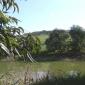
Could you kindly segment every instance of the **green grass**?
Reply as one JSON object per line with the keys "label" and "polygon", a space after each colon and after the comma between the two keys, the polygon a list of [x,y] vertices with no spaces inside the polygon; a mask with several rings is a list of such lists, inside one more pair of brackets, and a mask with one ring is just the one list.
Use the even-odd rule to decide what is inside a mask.
{"label": "green grass", "polygon": [[43,34],[36,36],[40,39],[41,43],[41,51],[45,51],[46,49],[45,40],[46,42],[46,39],[50,36],[47,34]]}
{"label": "green grass", "polygon": [[[7,84],[6,85],[14,85],[13,83],[16,81],[18,80],[16,79],[20,80],[16,83],[18,83],[18,85],[24,85],[24,80],[22,80],[26,78],[25,77],[25,72],[29,72],[26,75],[27,76],[28,74],[28,78],[30,76],[31,72],[35,72],[36,73],[38,71],[43,71],[53,73],[54,77],[52,77],[56,79],[52,80],[54,79],[50,80],[46,79],[49,77],[47,77],[41,80],[40,80],[39,84],[38,82],[36,82],[32,85],[56,85],[57,82],[57,85],[85,85],[85,62],[83,61],[72,61],[68,60],[70,61],[62,60],[64,61],[47,62],[32,63],[18,62],[6,62],[0,61],[0,85],[4,85],[3,82]],[[64,79],[63,75],[65,76],[66,73],[71,71],[77,71],[81,73],[79,77],[77,78],[79,79],[70,79],[65,77]],[[28,71],[27,69],[28,67]],[[9,83],[11,84],[8,84]]]}
{"label": "green grass", "polygon": [[74,70],[75,72],[75,70],[80,72],[82,74],[80,75],[85,75],[85,62],[83,61],[62,61],[50,62],[46,62],[32,63],[17,62],[2,62],[1,60],[0,65],[0,74],[3,73],[5,73],[11,71],[19,72],[20,71],[25,71],[28,66],[30,70],[31,69],[33,71],[49,71],[55,74],[56,75],[61,76],[67,72],[72,71],[70,70]]}
{"label": "green grass", "polygon": [[50,36],[46,34],[42,34],[38,36],[37,36],[40,40],[42,45],[43,43],[44,45],[45,40]]}

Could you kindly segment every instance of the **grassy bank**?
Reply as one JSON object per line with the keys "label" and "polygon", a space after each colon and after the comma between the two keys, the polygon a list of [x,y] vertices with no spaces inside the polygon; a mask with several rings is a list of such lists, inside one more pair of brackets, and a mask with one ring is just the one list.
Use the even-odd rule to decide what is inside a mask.
{"label": "grassy bank", "polygon": [[17,72],[26,70],[26,68],[28,68],[33,71],[49,71],[55,74],[60,76],[61,75],[62,75],[67,72],[72,70],[77,71],[78,71],[82,74],[80,75],[85,75],[85,62],[83,61],[71,61],[67,60],[69,61],[57,61],[53,62],[49,61],[51,62],[46,62],[32,63],[18,62],[2,62],[1,60],[0,65],[0,73],[4,73],[9,71],[13,71]]}
{"label": "grassy bank", "polygon": [[[35,85],[57,85],[55,84],[60,85],[85,85],[85,81],[84,83],[85,77],[85,62],[83,61],[63,60],[64,61],[46,62],[39,62],[35,63],[27,62],[29,63],[23,62],[12,62],[0,61],[0,85],[5,85],[4,83],[7,83],[5,84],[8,85],[17,85],[12,83],[18,83],[18,85],[26,85],[25,83],[29,80],[30,82],[32,81],[33,83],[32,79],[30,80],[32,72],[36,72],[34,73],[41,72],[48,72],[48,75],[52,74],[54,76],[52,80],[52,77],[50,81],[48,77],[47,77],[40,79],[42,80],[37,81],[34,83],[32,84]],[[77,71],[79,74],[78,73],[76,77],[76,75]],[[70,75],[68,74],[72,74],[72,76]],[[36,78],[38,75],[37,73]],[[10,83],[10,84],[6,84],[8,83]]]}

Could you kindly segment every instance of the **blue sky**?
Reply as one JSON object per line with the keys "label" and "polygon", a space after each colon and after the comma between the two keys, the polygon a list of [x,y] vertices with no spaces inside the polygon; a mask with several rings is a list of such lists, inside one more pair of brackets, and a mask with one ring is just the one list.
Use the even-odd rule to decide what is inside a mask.
{"label": "blue sky", "polygon": [[66,29],[65,30],[70,28],[71,26],[75,24],[75,25],[79,25],[83,27],[85,27],[85,0],[26,0],[28,1],[22,0],[18,0],[18,5],[19,3],[20,10],[19,15],[17,12],[12,15],[14,16],[21,20],[23,22],[19,22],[19,26],[22,26],[24,28],[25,32],[39,31],[42,30],[52,30],[56,28],[62,29]]}

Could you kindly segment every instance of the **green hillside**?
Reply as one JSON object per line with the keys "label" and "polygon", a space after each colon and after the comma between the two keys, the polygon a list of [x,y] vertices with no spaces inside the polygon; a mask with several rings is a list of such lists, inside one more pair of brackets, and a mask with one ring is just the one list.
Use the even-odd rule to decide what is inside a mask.
{"label": "green hillside", "polygon": [[40,40],[42,45],[43,44],[44,44],[46,39],[48,38],[50,33],[52,32],[50,31],[44,31],[46,30],[42,31],[32,32],[31,34],[38,37]]}
{"label": "green hillside", "polygon": [[45,50],[46,49],[45,40],[50,36],[47,34],[41,34],[36,36],[40,39],[41,43],[41,51]]}

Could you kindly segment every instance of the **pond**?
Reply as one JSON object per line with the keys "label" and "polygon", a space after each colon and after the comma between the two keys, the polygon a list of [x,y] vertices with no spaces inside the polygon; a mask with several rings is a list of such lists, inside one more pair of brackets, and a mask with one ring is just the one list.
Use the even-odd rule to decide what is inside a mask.
{"label": "pond", "polygon": [[[18,72],[16,73],[12,71],[9,72],[4,74],[1,74],[0,77],[0,82],[3,83],[4,82],[6,84],[9,84],[7,83],[15,85],[14,83],[22,83],[20,82],[26,83],[30,83],[28,84],[37,82],[41,81],[41,80],[46,78],[51,79],[51,75],[47,72],[42,71],[34,72],[28,71],[22,72]],[[5,84],[3,84],[1,84],[3,85]]]}
{"label": "pond", "polygon": [[[39,81],[44,79],[45,81],[48,76],[49,79],[52,78],[52,72],[53,74],[53,75],[58,77],[61,76],[63,77],[64,74],[66,74],[66,77],[64,78],[69,78],[67,77],[72,76],[74,75],[75,77],[76,73],[74,72],[80,72],[83,77],[85,74],[85,67],[84,69],[85,65],[85,62],[83,61],[74,61],[76,62],[72,61],[73,62],[69,61],[59,61],[55,62],[46,62],[32,63],[16,62],[0,62],[0,81],[1,83],[1,81],[6,83],[10,83],[12,84],[7,84],[9,85],[13,84],[13,83],[18,82],[21,84],[19,85],[23,85],[22,82],[29,82],[29,80],[31,84],[32,80],[34,82]],[[67,73],[69,73],[69,75],[67,76],[66,72]],[[3,84],[2,84],[0,83],[0,85],[5,85]],[[85,78],[82,78],[82,80],[85,79]],[[73,85],[77,85],[79,84],[75,84]],[[60,79],[59,83],[61,81]],[[45,85],[44,83],[43,85]],[[68,83],[67,85],[69,85]]]}

